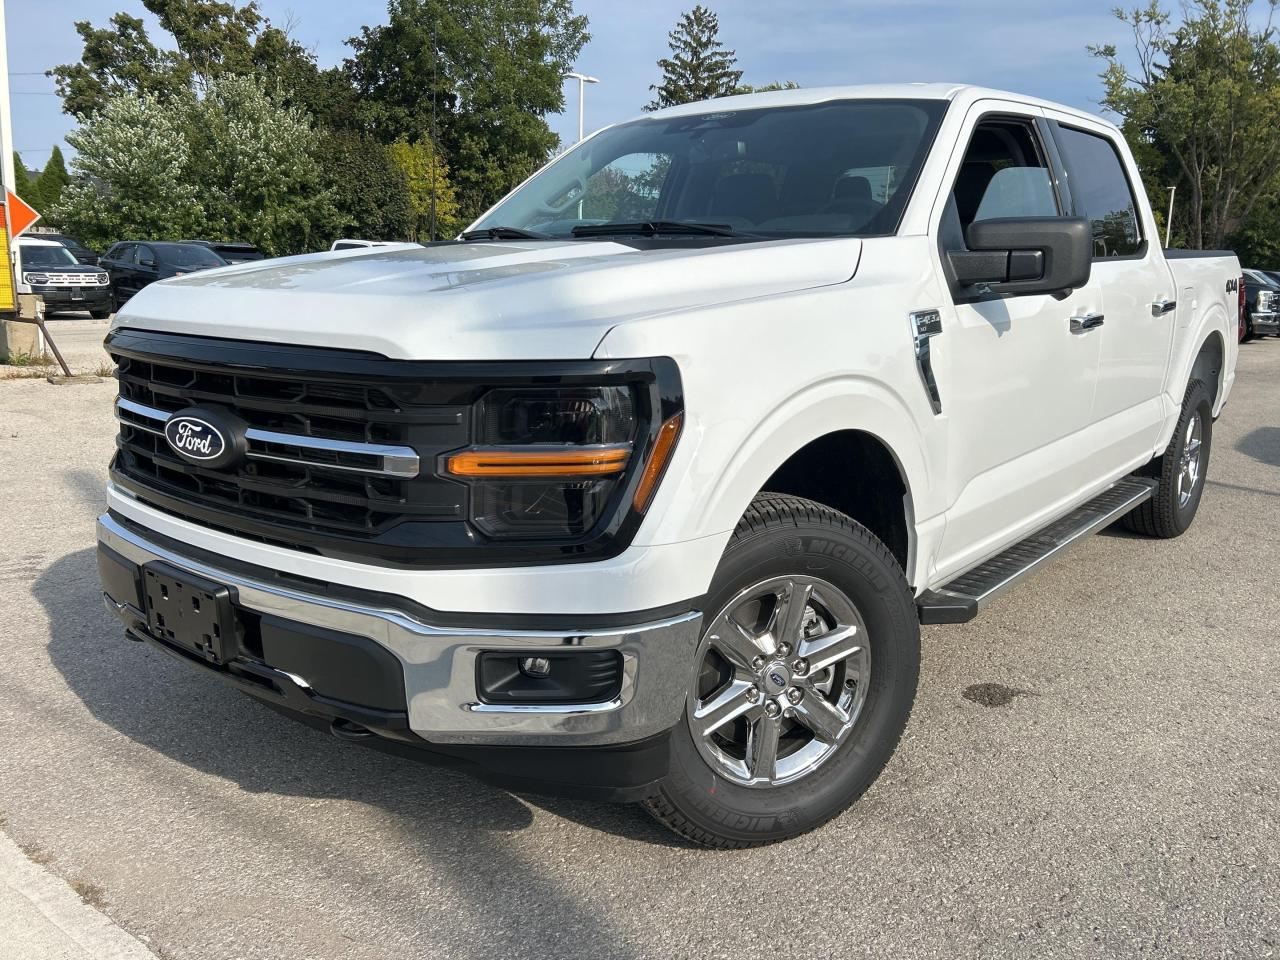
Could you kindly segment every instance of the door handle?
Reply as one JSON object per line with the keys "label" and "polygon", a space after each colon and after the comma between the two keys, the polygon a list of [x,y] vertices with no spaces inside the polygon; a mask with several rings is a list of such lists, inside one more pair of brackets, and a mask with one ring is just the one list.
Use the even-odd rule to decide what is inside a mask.
{"label": "door handle", "polygon": [[1152,317],[1158,317],[1166,315],[1172,312],[1176,309],[1177,304],[1176,300],[1161,299],[1151,304]]}
{"label": "door handle", "polygon": [[1102,326],[1104,322],[1104,314],[1097,313],[1083,315],[1070,317],[1070,329],[1072,333],[1083,333],[1096,328]]}

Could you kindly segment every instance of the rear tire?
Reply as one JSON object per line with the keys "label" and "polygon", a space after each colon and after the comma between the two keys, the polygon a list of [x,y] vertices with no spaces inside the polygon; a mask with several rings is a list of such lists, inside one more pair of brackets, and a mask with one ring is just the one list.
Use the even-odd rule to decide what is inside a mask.
{"label": "rear tire", "polygon": [[672,735],[670,771],[644,805],[659,821],[690,841],[720,849],[752,847],[798,836],[837,816],[871,786],[894,751],[910,715],[918,681],[920,650],[918,615],[899,562],[875,536],[850,518],[815,502],[764,492],[753,500],[730,539],[708,594],[703,638],[691,674],[686,715]]}
{"label": "rear tire", "polygon": [[109,308],[104,309],[94,309],[90,311],[91,317],[96,320],[101,320],[108,319],[113,311]]}
{"label": "rear tire", "polygon": [[1174,538],[1185,532],[1194,520],[1204,490],[1211,451],[1213,421],[1210,393],[1202,381],[1193,379],[1188,385],[1181,414],[1169,445],[1163,454],[1140,473],[1157,480],[1159,485],[1153,497],[1123,518],[1123,525],[1131,531],[1153,537]]}

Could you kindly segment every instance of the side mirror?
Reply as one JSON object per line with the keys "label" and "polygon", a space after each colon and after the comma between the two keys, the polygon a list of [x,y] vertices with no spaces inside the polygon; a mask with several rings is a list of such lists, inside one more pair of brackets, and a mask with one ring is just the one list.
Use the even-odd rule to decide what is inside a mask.
{"label": "side mirror", "polygon": [[1090,222],[1084,218],[1037,217],[988,219],[973,222],[965,233],[968,250],[948,252],[948,257],[957,282],[963,288],[987,288],[983,292],[1002,297],[1035,294],[1064,295],[1087,284],[1090,276],[1093,246]]}
{"label": "side mirror", "polygon": [[142,259],[138,261],[139,265],[144,267],[153,268],[157,265],[154,259]]}

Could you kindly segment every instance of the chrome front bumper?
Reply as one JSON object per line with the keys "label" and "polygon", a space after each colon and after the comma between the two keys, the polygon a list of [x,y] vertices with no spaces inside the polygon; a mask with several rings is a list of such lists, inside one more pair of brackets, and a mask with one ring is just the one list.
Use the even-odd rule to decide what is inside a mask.
{"label": "chrome front bumper", "polygon": [[[395,655],[403,667],[409,728],[423,739],[438,744],[602,746],[634,742],[666,731],[681,720],[703,617],[698,610],[656,621],[610,628],[576,629],[568,622],[563,629],[520,630],[438,627],[401,611],[296,590],[197,561],[158,544],[106,514],[98,519],[98,542],[138,567],[151,562],[163,562],[234,589],[238,606],[262,615],[369,638]],[[564,651],[566,647],[617,650],[622,658],[623,680],[617,698],[597,704],[505,705],[480,703],[476,688],[477,660],[482,651],[530,653]],[[125,619],[146,620],[141,611],[108,596],[108,607]],[[307,696],[306,677],[289,676],[296,685],[294,699]],[[584,570],[583,587],[587,590],[590,577]]]}
{"label": "chrome front bumper", "polygon": [[1260,312],[1256,311],[1249,314],[1254,327],[1280,328],[1280,312]]}

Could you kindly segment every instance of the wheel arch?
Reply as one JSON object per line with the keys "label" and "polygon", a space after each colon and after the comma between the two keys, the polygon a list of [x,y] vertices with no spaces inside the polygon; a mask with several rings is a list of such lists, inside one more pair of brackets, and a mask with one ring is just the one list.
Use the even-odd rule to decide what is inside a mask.
{"label": "wheel arch", "polygon": [[[757,493],[768,491],[806,497],[850,515],[882,539],[902,564],[909,582],[917,580],[918,524],[921,518],[932,516],[924,431],[901,401],[884,386],[869,380],[843,378],[817,385],[783,405],[743,439],[704,501],[703,526],[708,531],[732,529]],[[830,472],[836,478],[842,466],[862,465],[867,481],[849,490],[817,474],[830,457],[839,459]],[[876,485],[883,481],[889,482],[896,509],[889,508],[885,493]]]}

